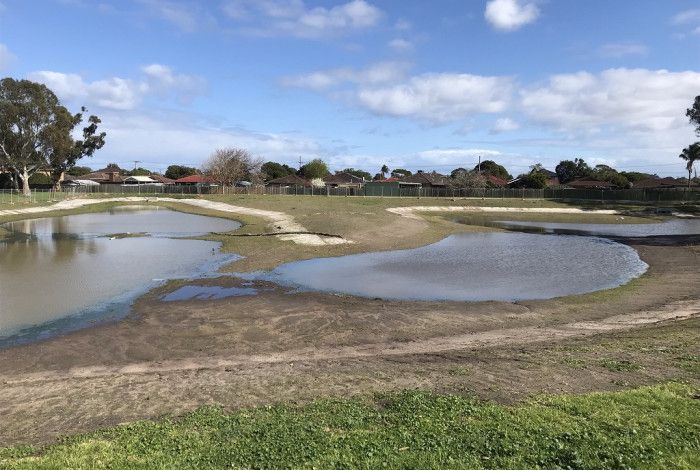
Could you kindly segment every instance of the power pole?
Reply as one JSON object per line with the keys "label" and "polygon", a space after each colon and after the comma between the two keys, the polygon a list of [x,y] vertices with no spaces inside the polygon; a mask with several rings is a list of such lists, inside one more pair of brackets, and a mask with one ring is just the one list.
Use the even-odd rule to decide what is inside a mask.
{"label": "power pole", "polygon": [[481,164],[481,157],[479,154],[478,159],[478,174],[482,173],[481,172],[480,166]]}
{"label": "power pole", "polygon": [[134,170],[138,169],[137,168],[137,164],[142,162],[137,160],[136,160],[132,161],[134,162]]}

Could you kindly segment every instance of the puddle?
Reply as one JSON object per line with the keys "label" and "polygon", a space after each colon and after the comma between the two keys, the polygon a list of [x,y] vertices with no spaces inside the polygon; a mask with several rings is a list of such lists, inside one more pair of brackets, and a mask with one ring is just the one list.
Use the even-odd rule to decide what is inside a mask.
{"label": "puddle", "polygon": [[[700,234],[700,218],[694,219],[675,219],[657,223],[631,224],[596,224],[514,221],[493,221],[479,224],[516,231],[533,233],[556,234],[567,234],[618,237],[639,237],[681,235],[695,235]],[[464,219],[457,219],[456,222],[468,224]]]}
{"label": "puddle", "polygon": [[250,287],[229,287],[213,286],[187,285],[162,296],[160,300],[167,302],[190,300],[215,300],[233,297],[257,295],[258,289]]}
{"label": "puddle", "polygon": [[[237,259],[237,255],[222,255],[219,250],[220,243],[180,238],[218,231],[230,231],[239,227],[240,223],[230,220],[189,214],[153,207],[116,208],[106,213],[84,214],[13,222],[1,226],[11,234],[0,242],[0,346],[39,339],[104,321],[122,317],[135,297],[171,279],[209,276],[223,264]],[[117,237],[113,234],[127,232],[131,234],[148,233],[149,237]]]}
{"label": "puddle", "polygon": [[285,264],[268,273],[257,274],[258,278],[297,288],[375,298],[403,300],[498,301],[510,301],[544,299],[590,292],[620,286],[643,274],[648,267],[631,247],[601,238],[576,236],[540,235],[521,233],[455,234],[437,243],[416,249],[359,254],[340,257],[314,259]]}

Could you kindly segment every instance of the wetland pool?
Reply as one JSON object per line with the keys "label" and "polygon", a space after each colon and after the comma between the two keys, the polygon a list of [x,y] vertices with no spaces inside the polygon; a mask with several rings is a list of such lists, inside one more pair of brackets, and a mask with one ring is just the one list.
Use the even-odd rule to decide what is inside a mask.
{"label": "wetland pool", "polygon": [[[241,225],[233,220],[188,214],[151,206],[121,206],[104,212],[18,221],[1,225],[10,235],[0,240],[0,346],[38,339],[125,315],[132,299],[169,279],[207,276],[217,270],[220,265],[235,259],[236,255],[222,255],[219,251],[219,243],[185,238],[213,232],[233,231]],[[150,236],[112,237],[116,234],[146,234]]]}

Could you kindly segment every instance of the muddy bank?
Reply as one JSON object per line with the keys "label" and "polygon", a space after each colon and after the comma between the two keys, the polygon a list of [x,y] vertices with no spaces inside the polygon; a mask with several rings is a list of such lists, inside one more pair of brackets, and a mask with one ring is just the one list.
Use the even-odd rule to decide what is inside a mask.
{"label": "muddy bank", "polygon": [[[699,252],[696,246],[666,246],[641,240],[634,247],[650,268],[646,275],[622,288],[553,300],[510,303],[407,302],[375,300],[315,293],[293,293],[272,284],[258,284],[259,295],[200,301],[161,302],[160,296],[180,286],[175,282],[140,299],[127,320],[77,332],[47,341],[0,351],[0,412],[5,417],[0,424],[0,443],[36,441],[138,418],[180,413],[209,402],[233,406],[410,387],[457,391],[464,387],[482,396],[507,401],[513,398],[513,388],[502,386],[511,377],[522,373],[522,350],[537,351],[545,345],[562,345],[648,329],[661,320],[670,323],[677,317],[691,318],[698,314]],[[520,379],[518,397],[544,390],[566,375],[566,391],[581,391],[606,387],[600,378],[592,380],[590,374],[575,374],[556,362],[537,376]],[[457,381],[445,368],[459,367],[461,357],[470,357],[469,368],[476,378]],[[225,277],[197,282],[224,287],[242,287],[242,281]],[[674,375],[661,367],[643,380],[654,381]]]}

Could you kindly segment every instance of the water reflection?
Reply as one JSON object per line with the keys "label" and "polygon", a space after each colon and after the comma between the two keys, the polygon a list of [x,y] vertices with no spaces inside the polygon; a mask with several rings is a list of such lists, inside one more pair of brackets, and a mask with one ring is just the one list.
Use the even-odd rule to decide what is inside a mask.
{"label": "water reflection", "polygon": [[376,298],[408,300],[435,300],[476,301],[495,300],[508,301],[542,299],[589,292],[619,286],[644,273],[647,267],[633,248],[622,244],[594,237],[539,235],[518,233],[483,233],[479,234],[457,234],[431,245],[415,249],[362,254],[332,258],[321,258],[285,264],[266,274],[259,274],[260,278],[297,287]]}
{"label": "water reflection", "polygon": [[594,224],[572,223],[536,222],[522,221],[494,221],[494,226],[511,230],[558,234],[570,234],[623,237],[642,237],[676,235],[691,235],[700,234],[700,219],[690,218],[688,219],[674,219],[660,223],[636,224]]}
{"label": "water reflection", "polygon": [[[77,215],[15,222],[2,226],[10,231],[10,237],[0,242],[0,346],[9,336],[30,338],[74,328],[86,322],[124,314],[129,301],[137,294],[146,291],[165,279],[205,275],[233,257],[220,255],[218,243],[167,237],[192,235],[214,231],[227,231],[241,226],[237,222],[170,211],[138,208],[130,210],[115,210],[108,213]],[[152,237],[110,239],[104,235],[125,232],[148,232]]]}

